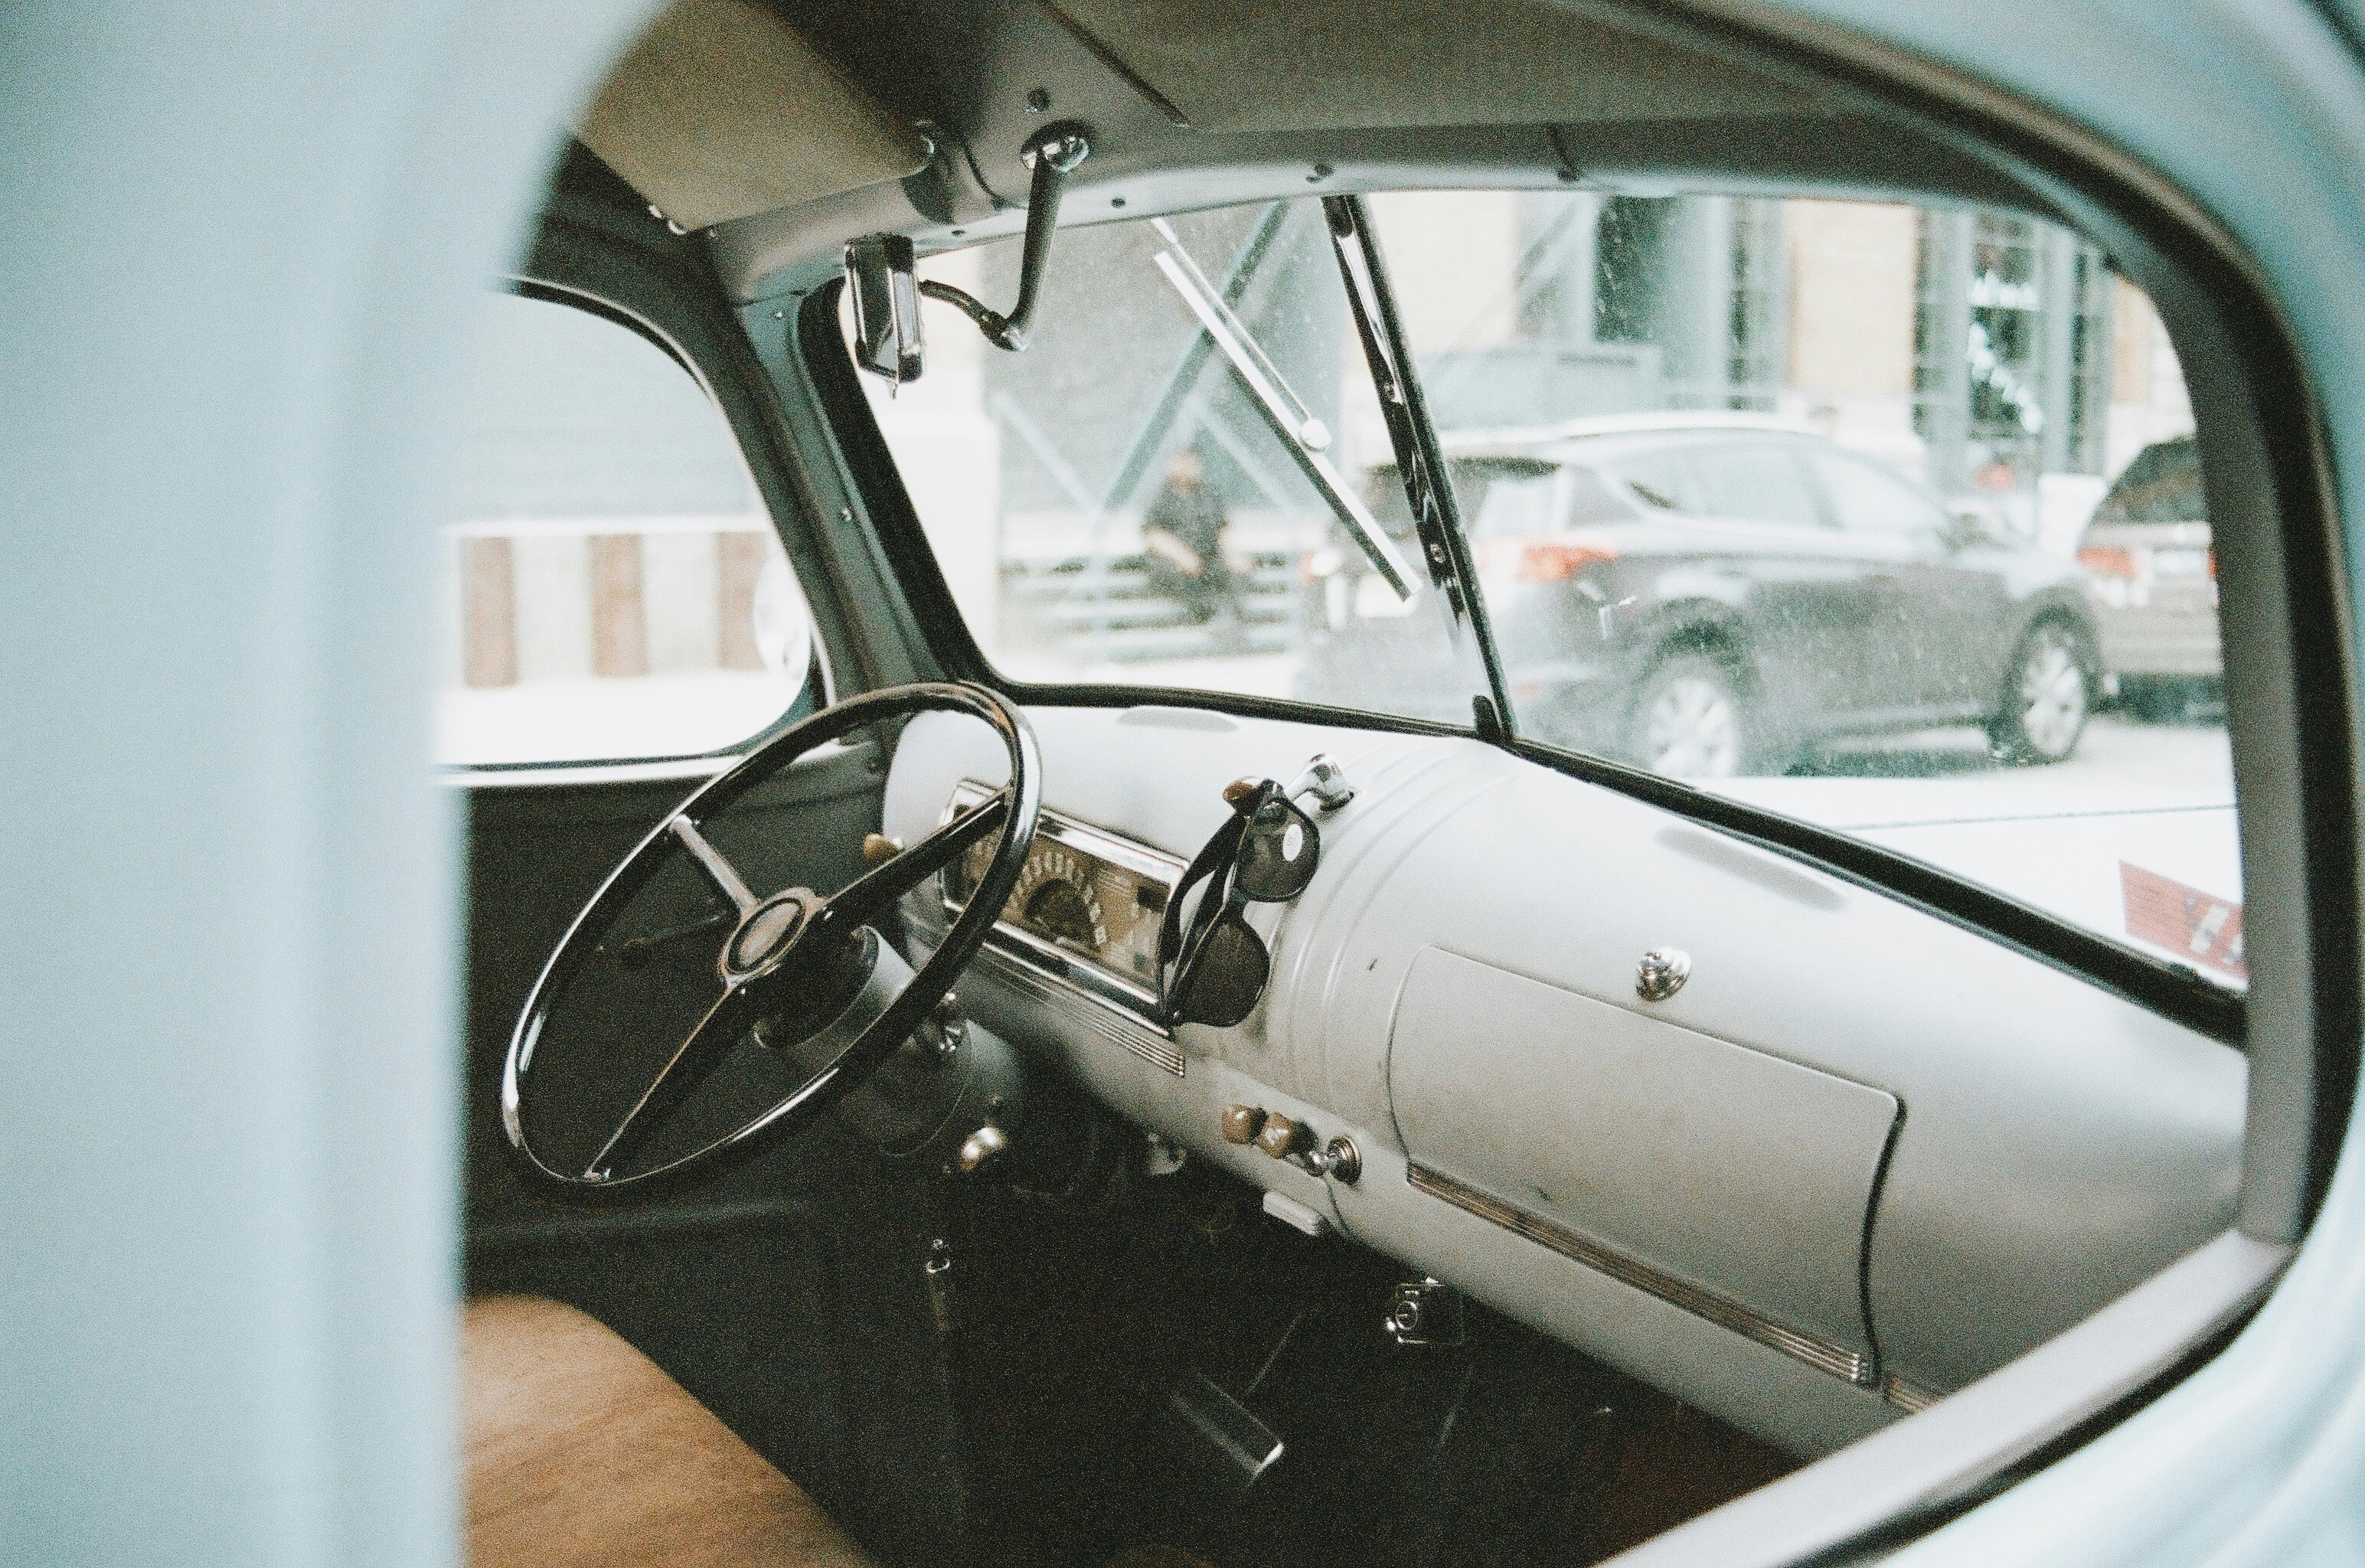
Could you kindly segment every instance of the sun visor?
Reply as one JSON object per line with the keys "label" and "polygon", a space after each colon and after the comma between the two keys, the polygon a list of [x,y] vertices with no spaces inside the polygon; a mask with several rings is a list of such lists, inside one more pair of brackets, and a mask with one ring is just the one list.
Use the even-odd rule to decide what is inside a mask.
{"label": "sun visor", "polygon": [[577,128],[580,140],[674,222],[693,230],[907,176],[925,166],[929,149],[922,137],[850,82],[785,21],[753,0],[679,0],[657,18],[620,62]]}
{"label": "sun visor", "polygon": [[1570,124],[1812,112],[1808,95],[1744,67],[1583,17],[1540,0],[1051,0],[1056,9],[1204,129],[1240,131],[1552,123]]}

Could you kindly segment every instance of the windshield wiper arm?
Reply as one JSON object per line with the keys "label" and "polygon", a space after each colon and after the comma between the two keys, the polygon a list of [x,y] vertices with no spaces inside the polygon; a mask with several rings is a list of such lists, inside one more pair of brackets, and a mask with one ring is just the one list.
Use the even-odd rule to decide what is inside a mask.
{"label": "windshield wiper arm", "polygon": [[1360,497],[1350,487],[1326,454],[1329,431],[1295,395],[1261,346],[1184,249],[1171,226],[1160,218],[1152,224],[1166,244],[1152,259],[1250,393],[1254,407],[1399,599],[1410,599],[1418,590],[1412,571]]}
{"label": "windshield wiper arm", "polygon": [[1360,196],[1339,196],[1322,199],[1350,307],[1397,462],[1428,568],[1456,618],[1467,620],[1482,657],[1491,695],[1491,713],[1481,709],[1479,729],[1498,731],[1487,739],[1507,739],[1512,723],[1508,687],[1482,597],[1475,590],[1476,576],[1455,498],[1413,364],[1367,207]]}

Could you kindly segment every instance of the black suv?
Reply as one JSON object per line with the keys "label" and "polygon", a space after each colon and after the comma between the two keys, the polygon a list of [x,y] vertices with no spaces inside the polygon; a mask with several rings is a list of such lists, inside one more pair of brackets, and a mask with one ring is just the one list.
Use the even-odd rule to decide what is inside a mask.
{"label": "black suv", "polygon": [[[2098,683],[2097,639],[2078,566],[1959,516],[1894,471],[1803,428],[1753,415],[1700,415],[1597,420],[1543,430],[1448,438],[1447,457],[1523,734],[1677,775],[1709,778],[1784,770],[1818,744],[1841,737],[1967,723],[1983,724],[2001,757],[2057,763],[2075,751]],[[1407,658],[1429,618],[1393,616],[1351,550],[1326,547],[1306,560],[1309,644],[1298,693],[1318,701],[1351,677],[1367,686],[1373,663]],[[1392,467],[1372,473],[1372,506],[1391,530],[1410,530],[1400,483]],[[1468,689],[1440,670],[1428,678],[1440,691]]]}

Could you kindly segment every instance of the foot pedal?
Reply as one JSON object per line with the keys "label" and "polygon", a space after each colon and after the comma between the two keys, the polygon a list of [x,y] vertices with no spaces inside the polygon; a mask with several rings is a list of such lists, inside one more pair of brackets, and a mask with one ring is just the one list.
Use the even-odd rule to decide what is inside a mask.
{"label": "foot pedal", "polygon": [[1206,1462],[1205,1466],[1233,1489],[1244,1491],[1255,1484],[1282,1457],[1284,1446],[1281,1438],[1239,1401],[1201,1372],[1194,1372],[1169,1395],[1169,1407],[1189,1436],[1189,1448]]}
{"label": "foot pedal", "polygon": [[1391,1342],[1399,1347],[1461,1347],[1465,1341],[1465,1321],[1461,1294],[1430,1276],[1396,1285],[1381,1327]]}

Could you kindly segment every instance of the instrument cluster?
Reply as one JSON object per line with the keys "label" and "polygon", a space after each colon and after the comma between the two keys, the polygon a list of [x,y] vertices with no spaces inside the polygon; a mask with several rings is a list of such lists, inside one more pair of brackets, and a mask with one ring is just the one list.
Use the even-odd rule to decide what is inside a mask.
{"label": "instrument cluster", "polygon": [[[1182,863],[1160,852],[1046,810],[1015,887],[1000,917],[996,933],[1014,938],[1016,946],[1082,961],[1142,1007],[1154,1011],[1158,997],[1157,936]],[[961,909],[992,858],[991,843],[976,846],[944,871],[944,899],[948,913]],[[947,819],[990,796],[982,786],[965,783],[957,790],[946,813]]]}

